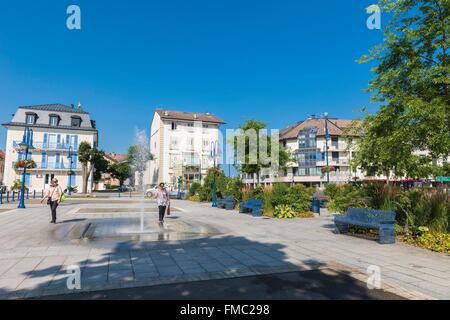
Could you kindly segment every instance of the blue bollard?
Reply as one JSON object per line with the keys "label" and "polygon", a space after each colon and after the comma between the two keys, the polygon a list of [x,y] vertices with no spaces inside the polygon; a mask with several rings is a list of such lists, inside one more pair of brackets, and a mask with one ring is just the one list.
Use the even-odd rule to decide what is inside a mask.
{"label": "blue bollard", "polygon": [[1,190],[0,195],[0,204],[3,204],[3,193]]}
{"label": "blue bollard", "polygon": [[15,202],[15,191],[13,191],[12,196],[12,202]]}
{"label": "blue bollard", "polygon": [[319,199],[315,198],[313,198],[312,201],[312,209],[313,213],[316,213],[320,215],[320,203]]}
{"label": "blue bollard", "polygon": [[33,193],[33,199],[36,199],[36,190],[34,190]]}
{"label": "blue bollard", "polygon": [[7,203],[9,203],[9,191],[7,191]]}

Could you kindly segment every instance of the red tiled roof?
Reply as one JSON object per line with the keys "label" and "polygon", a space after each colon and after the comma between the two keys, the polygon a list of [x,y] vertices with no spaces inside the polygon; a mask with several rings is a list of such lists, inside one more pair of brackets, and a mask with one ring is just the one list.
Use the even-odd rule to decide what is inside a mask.
{"label": "red tiled roof", "polygon": [[[309,128],[317,128],[317,136],[325,136],[325,119],[309,119],[288,127],[280,131],[280,139],[283,140],[290,139],[294,139],[298,137],[301,130]],[[348,120],[328,119],[328,127],[329,135],[339,136],[343,135],[346,129],[352,124],[352,120]]]}
{"label": "red tiled roof", "polygon": [[221,119],[212,114],[206,113],[185,112],[169,110],[156,109],[155,113],[156,112],[162,119],[173,120],[199,121],[214,123],[219,124],[224,124],[225,122]]}
{"label": "red tiled roof", "polygon": [[114,162],[119,163],[126,161],[128,156],[126,155],[128,154],[122,154],[110,153],[105,155],[108,159]]}

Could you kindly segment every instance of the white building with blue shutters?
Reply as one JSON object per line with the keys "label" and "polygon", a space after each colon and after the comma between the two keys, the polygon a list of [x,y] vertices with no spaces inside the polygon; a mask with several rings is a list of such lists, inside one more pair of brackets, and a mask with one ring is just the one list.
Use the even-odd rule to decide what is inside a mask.
{"label": "white building with blue shutters", "polygon": [[[94,121],[90,119],[89,113],[83,110],[80,104],[78,107],[58,104],[27,106],[19,107],[10,122],[2,124],[7,130],[7,137],[5,155],[5,161],[4,184],[10,188],[16,180],[22,178],[22,169],[16,169],[16,162],[25,159],[32,160],[36,163],[36,167],[32,169],[27,169],[26,186],[31,190],[40,191],[48,187],[52,178],[57,178],[61,187],[66,190],[67,186],[82,188],[82,168],[78,160],[78,147],[81,142],[87,142],[92,146],[98,147],[98,131]],[[33,130],[33,149],[29,151],[28,155],[24,154],[19,145],[22,140],[25,127]],[[88,190],[91,191],[92,181],[88,184]]]}

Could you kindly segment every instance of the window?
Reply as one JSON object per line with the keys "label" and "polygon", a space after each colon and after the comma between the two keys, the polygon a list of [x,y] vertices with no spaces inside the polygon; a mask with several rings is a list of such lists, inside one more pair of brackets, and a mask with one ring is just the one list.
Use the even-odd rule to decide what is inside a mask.
{"label": "window", "polygon": [[190,127],[194,127],[194,124],[192,123],[188,123],[187,126]]}
{"label": "window", "polygon": [[171,130],[176,130],[177,128],[177,123],[176,122],[172,122],[171,125]]}
{"label": "window", "polygon": [[27,114],[26,117],[26,124],[32,125],[36,123],[36,118],[37,118],[36,114]]}
{"label": "window", "polygon": [[51,115],[50,118],[50,126],[58,126],[59,122],[59,116],[53,115]]}
{"label": "window", "polygon": [[171,149],[176,150],[178,149],[178,140],[175,138],[171,138]]}
{"label": "window", "polygon": [[203,128],[209,128],[209,125],[205,124],[203,124]]}
{"label": "window", "polygon": [[71,126],[74,127],[80,127],[81,125],[82,119],[80,117],[74,116],[72,117],[71,118]]}

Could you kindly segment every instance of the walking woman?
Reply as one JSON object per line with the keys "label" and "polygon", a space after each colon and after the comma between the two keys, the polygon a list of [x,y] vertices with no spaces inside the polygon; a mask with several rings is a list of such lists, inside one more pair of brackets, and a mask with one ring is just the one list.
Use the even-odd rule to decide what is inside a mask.
{"label": "walking woman", "polygon": [[63,193],[63,189],[59,186],[58,182],[59,181],[55,178],[51,180],[51,184],[50,187],[46,190],[45,195],[41,202],[42,204],[47,198],[47,203],[50,207],[51,211],[52,219],[50,223],[56,224],[57,214],[57,208],[60,202],[61,197]]}
{"label": "walking woman", "polygon": [[170,205],[170,197],[168,192],[165,187],[164,183],[161,183],[157,192],[156,196],[156,200],[159,210],[159,222],[161,225],[164,221],[164,218],[166,210]]}

